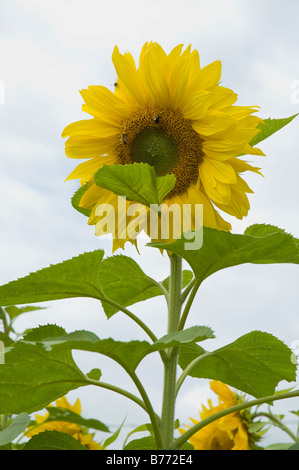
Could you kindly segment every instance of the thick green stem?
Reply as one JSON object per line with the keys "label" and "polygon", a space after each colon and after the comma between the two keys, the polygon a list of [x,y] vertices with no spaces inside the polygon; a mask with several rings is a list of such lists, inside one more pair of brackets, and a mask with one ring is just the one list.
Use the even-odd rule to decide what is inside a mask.
{"label": "thick green stem", "polygon": [[[174,438],[175,403],[176,399],[176,378],[178,358],[178,348],[171,348],[167,353],[167,357],[164,363],[164,384],[162,410],[161,421],[161,426],[163,446],[164,449],[170,449],[172,445]],[[171,268],[170,283],[168,321],[168,333],[177,332],[180,318],[182,301],[181,300],[182,272],[182,258],[175,254],[171,254],[170,259]]]}

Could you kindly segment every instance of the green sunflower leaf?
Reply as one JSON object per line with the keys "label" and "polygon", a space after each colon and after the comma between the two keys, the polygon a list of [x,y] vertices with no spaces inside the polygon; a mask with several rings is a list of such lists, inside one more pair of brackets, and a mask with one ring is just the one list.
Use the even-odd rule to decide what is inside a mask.
{"label": "green sunflower leaf", "polygon": [[68,409],[54,406],[50,406],[46,408],[49,415],[44,422],[59,421],[74,423],[86,428],[100,431],[105,432],[110,432],[108,428],[105,424],[98,420],[94,419],[88,419],[84,418],[79,414],[72,411]]}
{"label": "green sunflower leaf", "polygon": [[104,253],[103,249],[83,254],[61,263],[44,268],[0,287],[0,305],[5,306],[18,304],[31,303],[76,297],[91,297],[101,300],[103,297],[100,286],[97,279]]}
{"label": "green sunflower leaf", "polygon": [[2,446],[6,445],[11,442],[15,439],[22,433],[24,432],[28,425],[30,421],[30,416],[26,413],[22,413],[12,419],[7,428],[0,432],[0,446]]}
{"label": "green sunflower leaf", "polygon": [[187,261],[191,267],[197,280],[201,282],[214,273],[222,269],[246,263],[261,264],[286,263],[299,264],[299,241],[292,236],[281,229],[270,225],[256,224],[247,228],[244,234],[233,234],[229,232],[203,227],[203,243],[201,248],[197,249],[188,249],[190,237],[187,242],[183,237],[171,243],[166,244],[160,243],[151,243],[147,245],[161,249],[166,249],[179,255]]}
{"label": "green sunflower leaf", "polygon": [[57,431],[44,431],[32,437],[25,445],[22,450],[78,450],[88,450],[87,447],[83,446],[79,441],[69,434]]}
{"label": "green sunflower leaf", "polygon": [[146,423],[141,425],[140,425],[128,433],[124,441],[123,445],[123,449],[124,449],[127,443],[127,442],[132,435],[138,433],[143,433],[147,432],[151,435],[153,436],[154,435],[153,432],[152,424],[150,423]]}
{"label": "green sunflower leaf", "polygon": [[286,450],[299,450],[299,444],[298,442],[294,444],[290,444],[289,447],[286,448]]}
{"label": "green sunflower leaf", "polygon": [[167,348],[180,346],[186,344],[194,343],[208,339],[211,339],[215,337],[213,331],[209,327],[203,326],[194,326],[187,329],[167,334],[154,343],[151,348],[154,351]]}
{"label": "green sunflower leaf", "polygon": [[264,119],[264,123],[259,124],[258,127],[261,131],[255,136],[253,138],[250,142],[250,145],[253,146],[257,145],[260,142],[264,140],[288,124],[297,116],[298,116],[298,112],[297,114],[291,116],[287,118],[275,119],[267,118],[269,119]]}
{"label": "green sunflower leaf", "polygon": [[42,344],[46,351],[73,350],[78,350],[98,353],[107,356],[115,361],[130,372],[134,372],[137,367],[143,358],[149,354],[161,350],[206,340],[215,337],[212,331],[209,327],[203,326],[195,326],[182,331],[169,334],[162,337],[152,345],[145,341],[137,341],[124,342],[116,341],[111,338],[105,339],[99,339],[94,333],[82,330],[71,333],[52,337],[48,337],[38,341],[38,345]]}
{"label": "green sunflower leaf", "polygon": [[[277,443],[275,444],[271,444],[273,445],[266,446],[264,450],[277,451],[288,450],[292,450],[291,447],[293,445],[290,443]],[[294,444],[294,450],[299,450],[299,448],[298,444]],[[296,447],[297,445],[297,449]]]}
{"label": "green sunflower leaf", "polygon": [[[161,295],[163,295],[158,283],[146,275],[134,260],[124,255],[117,255],[106,258],[102,263],[98,279],[106,296],[110,299],[125,307],[144,300]],[[102,306],[108,318],[120,310],[115,306],[103,301]]]}
{"label": "green sunflower leaf", "polygon": [[70,391],[79,387],[92,384],[89,376],[82,373],[74,361],[72,355],[72,350],[78,350],[102,354],[112,359],[125,369],[129,373],[133,373],[141,360],[149,353],[150,344],[145,341],[131,341],[126,343],[114,340],[110,338],[101,340],[94,333],[86,331],[77,331],[67,334],[64,329],[55,325],[44,325],[32,330],[7,350],[5,357],[5,364],[0,364],[0,414],[8,413],[15,414],[24,412],[31,413],[46,407],[55,400],[65,395]]}
{"label": "green sunflower leaf", "polygon": [[[162,295],[163,291],[158,283],[145,274],[136,262],[129,257],[117,255],[103,259],[104,254],[103,250],[97,250],[93,252],[85,253],[64,262],[44,268],[0,287],[0,305],[7,306],[6,310],[10,315],[14,316],[26,311],[37,309],[42,307],[23,307],[19,309],[11,305],[16,304],[30,303],[77,297],[89,297],[101,300],[105,312],[108,318],[119,310],[117,306],[112,305],[107,302],[107,298],[125,307],[149,298]],[[185,270],[183,275],[184,285],[191,281],[192,272]],[[168,283],[167,279],[162,282],[163,286],[167,288]]]}
{"label": "green sunflower leaf", "polygon": [[4,355],[4,346],[6,347],[12,345],[14,342],[8,335],[0,331],[0,363],[5,358],[1,355]]}
{"label": "green sunflower leaf", "polygon": [[124,448],[125,451],[129,450],[133,451],[138,450],[156,450],[157,448],[156,442],[154,437],[152,436],[147,436],[139,439],[136,439],[129,442]]}
{"label": "green sunflower leaf", "polygon": [[[125,307],[127,307],[141,301],[161,295],[163,293],[158,283],[144,273],[137,263],[133,259],[123,255],[114,255],[103,260],[99,274],[98,280],[106,296],[110,299]],[[120,310],[117,307],[102,300],[103,308],[108,318]],[[182,289],[192,280],[193,274],[190,270],[184,270],[182,278]],[[160,283],[167,291],[169,287],[169,277]]]}
{"label": "green sunflower leaf", "polygon": [[24,313],[40,310],[44,309],[44,307],[30,306],[19,307],[13,306],[9,306],[5,308],[6,313],[8,314],[11,320],[14,319],[20,315]]}
{"label": "green sunflower leaf", "polygon": [[86,209],[82,207],[80,207],[80,201],[87,189],[87,185],[85,183],[84,185],[78,188],[74,194],[71,200],[72,205],[74,209],[75,209],[82,214],[88,217],[90,216],[91,210]]}
{"label": "green sunflower leaf", "polygon": [[195,344],[180,347],[179,365],[183,369],[188,368],[189,375],[198,378],[204,378],[218,380],[257,398],[274,394],[275,388],[279,382],[285,380],[290,382],[295,380],[296,376],[296,366],[291,360],[292,351],[280,340],[268,333],[258,331],[254,331],[240,337],[234,342],[212,352],[207,352]]}
{"label": "green sunflower leaf", "polygon": [[125,165],[104,165],[94,176],[95,183],[100,187],[111,191],[120,196],[125,196],[128,200],[148,206],[152,204],[160,205],[167,194],[171,191],[175,184],[175,177],[172,173],[164,176],[157,176],[153,166],[145,163],[134,163]]}
{"label": "green sunflower leaf", "polygon": [[94,380],[99,381],[102,374],[101,370],[97,368],[94,368],[86,374],[88,378]]}
{"label": "green sunflower leaf", "polygon": [[121,431],[125,421],[125,418],[123,421],[113,434],[106,439],[102,444],[102,448],[105,449],[109,446],[114,442],[115,442],[119,435]]}
{"label": "green sunflower leaf", "polygon": [[[97,353],[104,355],[111,358],[127,370],[134,371],[143,357],[145,356],[148,351],[150,346],[148,342],[144,341],[134,341],[126,342],[116,341],[111,338],[105,339],[101,339],[92,332],[81,330],[67,334],[51,337],[50,335],[41,340],[39,340],[36,346],[42,345],[46,351],[52,351],[58,354],[59,351],[64,351],[79,350]],[[34,341],[29,337],[30,341]]]}
{"label": "green sunflower leaf", "polygon": [[57,337],[65,333],[64,329],[53,325],[47,325],[33,330],[25,336],[25,339],[17,342],[6,351],[5,358],[5,364],[0,364],[0,414],[17,414],[25,412],[30,413],[44,408],[57,399],[65,395],[70,391],[84,385],[89,385],[88,379],[80,370],[75,363],[70,350],[58,351],[48,351],[39,343],[43,338],[48,336]]}

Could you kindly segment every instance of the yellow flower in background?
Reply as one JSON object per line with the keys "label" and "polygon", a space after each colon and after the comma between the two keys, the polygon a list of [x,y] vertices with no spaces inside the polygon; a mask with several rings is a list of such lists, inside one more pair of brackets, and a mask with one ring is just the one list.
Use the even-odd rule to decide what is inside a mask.
{"label": "yellow flower in background", "polygon": [[[237,411],[216,420],[204,427],[192,436],[189,441],[193,446],[195,450],[250,450],[250,438],[246,420],[244,416]],[[232,392],[228,386],[218,381],[212,381],[209,386],[218,396],[218,406],[213,406],[211,400],[208,400],[209,407],[202,406],[202,410],[200,414],[201,421],[223,410],[230,408],[238,403],[237,396]],[[193,424],[196,424],[200,421],[190,418]],[[186,430],[179,429],[182,435]]]}
{"label": "yellow flower in background", "polygon": [[[87,184],[87,189],[80,201],[80,206],[91,211],[88,224],[96,225],[100,218],[97,214],[97,207],[102,204],[110,204],[116,220],[126,215],[117,213],[118,197],[112,192],[95,185],[94,174],[104,165],[117,165],[147,162],[155,169],[157,176],[172,174],[176,175],[176,184],[162,202],[168,205],[203,204],[203,224],[208,227],[229,231],[231,224],[223,219],[218,210],[241,219],[248,214],[249,205],[247,194],[253,192],[241,176],[246,171],[259,172],[259,168],[252,166],[242,159],[240,155],[264,155],[262,151],[249,145],[250,140],[260,131],[256,127],[263,121],[254,114],[258,107],[236,106],[237,95],[231,90],[220,85],[221,64],[218,60],[202,68],[197,50],[191,51],[191,45],[184,50],[182,45],[178,45],[168,54],[155,42],[145,43],[141,51],[138,67],[130,53],[121,54],[116,46],[112,56],[117,75],[114,92],[103,86],[90,86],[80,92],[84,101],[83,110],[94,118],[72,123],[63,130],[62,137],[68,137],[65,147],[66,155],[71,158],[87,160],[78,165],[67,179],[79,179],[81,184]],[[135,243],[126,233],[123,237],[115,236],[113,243],[113,252],[128,240]],[[151,236],[147,216],[140,223],[146,233]],[[96,229],[96,236],[106,232]],[[126,201],[127,208],[135,202]]]}
{"label": "yellow flower in background", "polygon": [[[30,438],[39,433],[46,431],[57,431],[72,435],[76,439],[90,450],[98,450],[102,449],[101,445],[93,441],[93,434],[86,433],[84,429],[79,424],[63,421],[53,421],[45,422],[49,416],[49,412],[44,415],[35,415],[36,424],[29,427],[25,433],[26,436]],[[56,406],[60,408],[64,408],[73,412],[79,415],[81,414],[81,404],[78,398],[72,406],[64,396],[55,402]]]}

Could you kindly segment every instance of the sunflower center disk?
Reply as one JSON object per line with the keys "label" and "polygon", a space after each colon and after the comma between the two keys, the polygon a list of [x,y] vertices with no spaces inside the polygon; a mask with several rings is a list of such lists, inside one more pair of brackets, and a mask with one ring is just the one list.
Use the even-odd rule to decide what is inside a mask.
{"label": "sunflower center disk", "polygon": [[157,106],[148,106],[150,107],[139,108],[132,113],[128,120],[124,122],[116,146],[116,153],[119,164],[146,163],[154,167],[157,176],[162,176],[166,174],[171,173],[176,176],[176,183],[168,197],[181,194],[189,189],[189,187],[198,181],[199,165],[203,161],[202,143],[201,139],[197,132],[192,128],[191,122],[183,118],[182,114],[178,111],[161,108]]}
{"label": "sunflower center disk", "polygon": [[170,136],[165,133],[163,129],[159,128],[146,128],[138,133],[131,144],[131,157],[134,162],[143,163],[147,163],[152,166],[153,166],[156,172],[157,176],[163,176],[174,168],[179,158],[179,151],[177,145]]}

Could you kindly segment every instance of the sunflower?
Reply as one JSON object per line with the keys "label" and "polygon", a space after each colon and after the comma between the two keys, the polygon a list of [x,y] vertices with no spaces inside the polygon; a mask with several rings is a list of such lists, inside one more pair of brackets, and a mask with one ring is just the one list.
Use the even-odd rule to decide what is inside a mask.
{"label": "sunflower", "polygon": [[[122,165],[145,162],[154,168],[157,176],[174,174],[176,178],[174,186],[162,202],[167,208],[177,203],[181,208],[185,204],[201,204],[203,208],[203,225],[225,231],[231,230],[231,224],[220,215],[219,210],[240,219],[247,215],[249,208],[247,193],[253,192],[240,175],[247,171],[258,173],[260,169],[241,159],[242,155],[265,155],[260,149],[254,148],[248,143],[259,132],[258,125],[263,121],[253,114],[258,111],[258,107],[236,106],[237,94],[219,84],[221,75],[221,63],[219,59],[201,69],[198,51],[178,45],[167,55],[159,44],[151,41],[142,47],[138,67],[130,53],[121,54],[116,45],[113,52],[112,59],[117,75],[114,91],[103,86],[90,86],[80,92],[84,102],[82,109],[94,118],[72,123],[63,130],[62,137],[68,137],[65,146],[66,155],[71,158],[87,160],[77,166],[67,179],[79,179],[86,189],[80,201],[80,207],[89,211],[89,225],[96,225],[96,235],[101,236],[108,228],[98,223],[102,217],[97,209],[103,204],[111,208],[110,216],[115,218],[124,233],[114,235],[113,252],[128,240],[136,245],[136,240],[125,232],[128,220],[124,210],[118,211],[118,195],[95,184],[94,174],[105,165]],[[144,218],[140,217],[140,227],[151,237],[147,207]],[[135,201],[126,201],[126,211]],[[195,224],[193,215],[191,230]]]}
{"label": "sunflower", "polygon": [[[68,434],[72,436],[76,439],[89,450],[98,450],[102,449],[102,446],[93,440],[93,434],[89,433],[84,429],[79,424],[65,421],[48,421],[49,413],[44,414],[46,415],[35,415],[35,423],[27,428],[25,435],[30,438],[39,433],[46,431],[57,431]],[[71,411],[79,415],[81,414],[81,404],[78,398],[72,406],[64,396],[55,402],[57,407],[66,409]]]}
{"label": "sunflower", "polygon": [[[193,446],[195,450],[250,450],[250,443],[252,439],[248,430],[248,422],[244,414],[236,412],[227,415],[214,421],[201,429],[188,440]],[[232,392],[228,386],[218,381],[210,381],[210,387],[218,396],[219,402],[217,406],[213,406],[211,400],[208,400],[209,407],[202,406],[202,410],[200,414],[201,421],[209,417],[220,411],[227,409],[237,404],[239,400],[237,396]],[[196,424],[200,421],[190,418],[193,424]],[[184,429],[179,429],[182,435],[185,431]]]}

